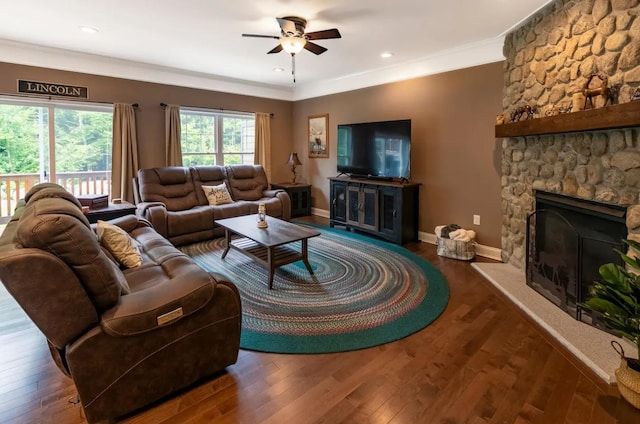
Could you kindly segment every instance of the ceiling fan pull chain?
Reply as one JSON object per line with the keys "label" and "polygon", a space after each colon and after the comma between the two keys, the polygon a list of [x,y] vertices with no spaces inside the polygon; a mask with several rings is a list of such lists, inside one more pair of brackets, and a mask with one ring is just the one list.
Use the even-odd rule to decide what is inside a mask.
{"label": "ceiling fan pull chain", "polygon": [[293,80],[294,84],[296,82],[295,71],[295,54],[293,54],[291,55],[292,59],[292,72]]}

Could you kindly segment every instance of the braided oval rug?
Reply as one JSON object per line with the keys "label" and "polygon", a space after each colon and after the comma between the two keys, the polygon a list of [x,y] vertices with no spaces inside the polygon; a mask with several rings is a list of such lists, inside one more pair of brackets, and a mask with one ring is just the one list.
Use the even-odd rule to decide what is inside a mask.
{"label": "braided oval rug", "polygon": [[[231,250],[224,260],[220,258],[225,244],[223,237],[182,247],[182,251],[191,257],[204,269],[224,275],[238,287],[242,301],[242,326],[241,347],[250,350],[281,353],[322,353],[346,351],[371,347],[403,338],[425,327],[440,315],[448,303],[449,291],[445,278],[432,264],[402,247],[345,231],[315,226],[322,234],[308,240],[309,260],[315,275],[310,275],[301,261],[278,268],[275,272],[272,291],[267,288],[268,270],[239,252]],[[292,248],[299,249],[298,243],[293,243]]]}

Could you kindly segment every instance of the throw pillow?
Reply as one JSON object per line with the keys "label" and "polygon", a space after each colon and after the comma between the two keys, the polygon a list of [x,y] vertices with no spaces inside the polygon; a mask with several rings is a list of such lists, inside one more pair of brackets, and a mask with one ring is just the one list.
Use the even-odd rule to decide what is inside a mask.
{"label": "throw pillow", "polygon": [[113,256],[118,262],[128,268],[138,267],[142,262],[142,258],[136,242],[128,233],[118,226],[108,223],[104,221],[98,220],[97,225],[97,234],[100,242]]}
{"label": "throw pillow", "polygon": [[226,187],[226,183],[223,182],[222,184],[215,186],[207,186],[203,185],[202,188],[211,206],[220,205],[230,203],[234,203],[229,192]]}

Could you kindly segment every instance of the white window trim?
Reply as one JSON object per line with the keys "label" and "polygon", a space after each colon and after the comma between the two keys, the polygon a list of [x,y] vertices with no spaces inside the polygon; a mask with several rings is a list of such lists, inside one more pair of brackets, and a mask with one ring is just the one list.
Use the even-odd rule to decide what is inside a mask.
{"label": "white window trim", "polygon": [[47,108],[51,107],[65,109],[69,109],[104,112],[113,112],[113,105],[111,104],[79,101],[66,101],[58,99],[45,99],[16,96],[0,96],[0,104],[9,104],[19,106],[43,107]]}

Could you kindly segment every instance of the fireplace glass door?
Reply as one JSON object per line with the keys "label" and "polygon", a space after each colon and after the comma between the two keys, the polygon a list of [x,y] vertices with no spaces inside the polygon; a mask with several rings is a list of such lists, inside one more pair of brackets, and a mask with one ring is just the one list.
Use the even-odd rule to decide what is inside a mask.
{"label": "fireplace glass door", "polygon": [[589,289],[593,282],[600,279],[599,270],[601,265],[612,262],[623,265],[623,261],[615,250],[626,251],[622,240],[627,237],[626,218],[626,208],[578,199],[551,193],[536,191],[536,210],[528,216],[527,229],[526,276],[527,284],[563,310],[577,319],[600,328],[606,329],[599,321],[598,315],[580,307],[579,304],[589,299]]}

